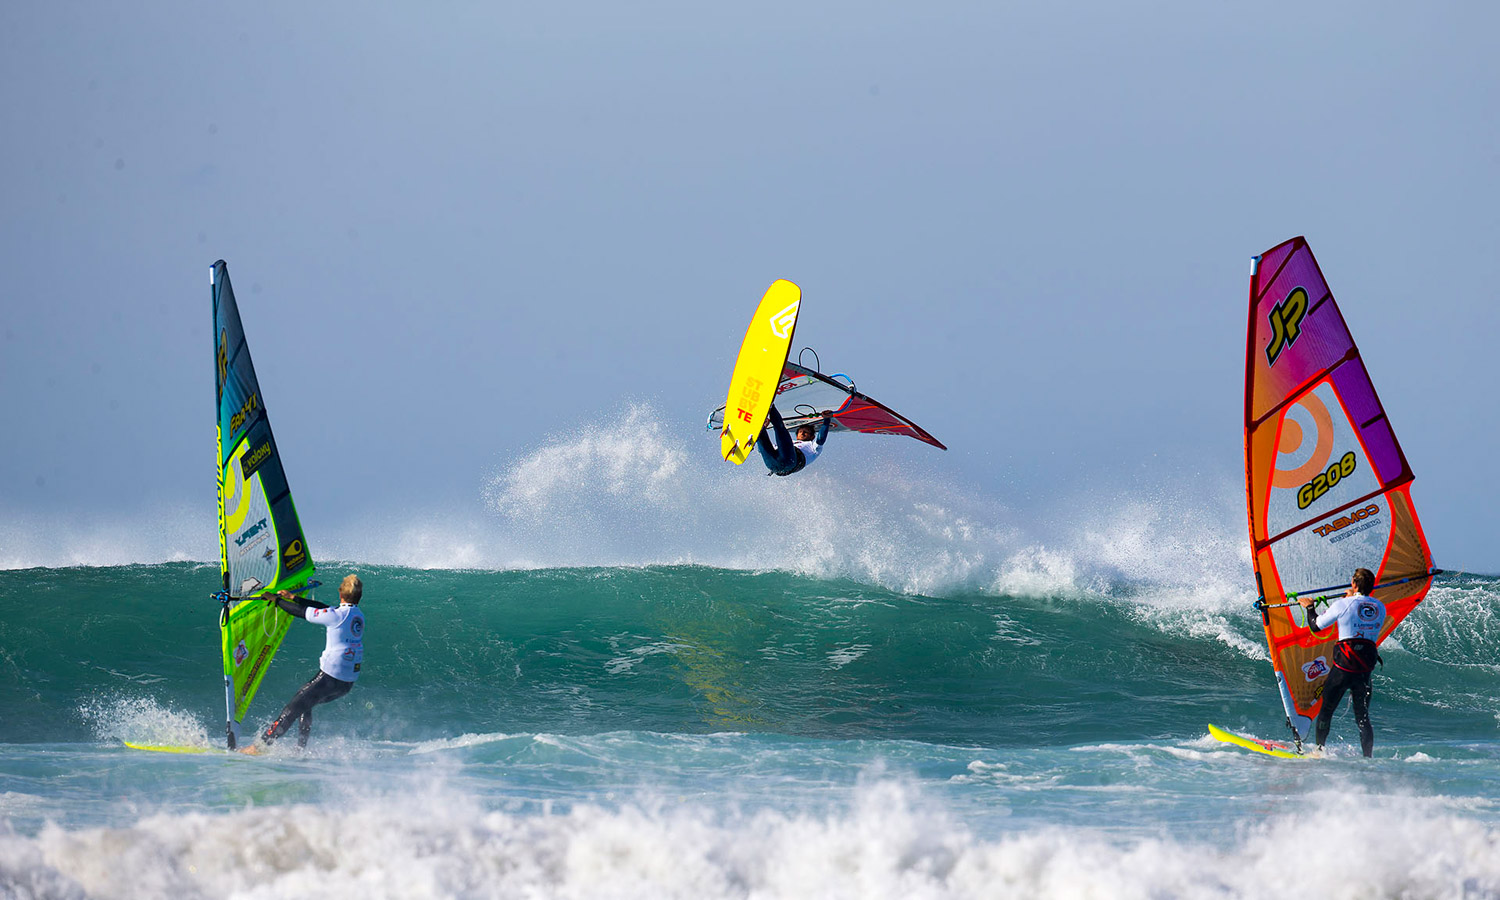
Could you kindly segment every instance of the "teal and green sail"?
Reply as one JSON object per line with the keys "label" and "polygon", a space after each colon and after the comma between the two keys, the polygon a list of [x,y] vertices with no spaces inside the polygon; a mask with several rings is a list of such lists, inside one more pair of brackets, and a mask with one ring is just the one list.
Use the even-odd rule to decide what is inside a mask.
{"label": "teal and green sail", "polygon": [[224,605],[220,620],[230,747],[235,745],[239,725],[292,621],[291,616],[258,597],[271,591],[300,589],[307,584],[314,567],[285,476],[247,344],[225,262],[220,260],[212,267],[217,413],[216,441],[218,452],[218,518]]}

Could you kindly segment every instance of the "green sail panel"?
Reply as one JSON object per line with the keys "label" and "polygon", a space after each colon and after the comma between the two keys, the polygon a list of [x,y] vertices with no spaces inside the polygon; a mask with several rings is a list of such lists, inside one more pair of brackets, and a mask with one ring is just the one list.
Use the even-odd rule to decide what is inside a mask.
{"label": "green sail panel", "polygon": [[259,596],[277,590],[302,588],[315,570],[294,505],[251,358],[225,262],[220,259],[212,268],[217,414],[218,518],[223,588],[228,598],[221,615],[222,656],[232,723],[241,722],[293,618]]}

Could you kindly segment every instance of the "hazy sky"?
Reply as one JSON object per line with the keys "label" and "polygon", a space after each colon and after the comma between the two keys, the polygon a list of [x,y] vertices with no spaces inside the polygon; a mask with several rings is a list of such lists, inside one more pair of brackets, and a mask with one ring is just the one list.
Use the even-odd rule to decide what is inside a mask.
{"label": "hazy sky", "polygon": [[[1500,570],[1495,355],[1500,199],[1500,14],[1494,4],[1328,3],[660,3],[1,3],[0,21],[0,514],[68,521],[181,504],[212,510],[211,262],[228,260],[269,412],[305,522],[483,510],[483,481],[553,436],[612,421],[641,401],[696,454],[718,452],[701,421],[722,399],[739,341],[761,292],[780,276],[805,290],[797,341],[947,442],[948,454],[895,438],[850,439],[823,469],[896,462],[1024,510],[1095,492],[1227,491],[1240,484],[1244,334],[1250,257],[1291,236],[1306,234],[1350,325],[1418,479],[1413,492],[1440,566]],[[1211,510],[1238,529],[1243,510]]]}

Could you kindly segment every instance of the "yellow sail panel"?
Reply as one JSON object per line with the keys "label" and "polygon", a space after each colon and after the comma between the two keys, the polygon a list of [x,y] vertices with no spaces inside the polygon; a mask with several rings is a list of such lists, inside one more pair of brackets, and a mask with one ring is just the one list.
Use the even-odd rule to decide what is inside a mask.
{"label": "yellow sail panel", "polygon": [[721,451],[723,458],[738,465],[746,460],[755,446],[776,393],[793,339],[800,302],[800,288],[790,281],[776,280],[766,291],[748,328],[732,375],[721,433]]}
{"label": "yellow sail panel", "polygon": [[293,618],[267,599],[257,597],[245,599],[225,606],[221,614],[221,636],[225,675],[232,685],[234,701],[233,721],[242,721],[276,652],[289,629]]}

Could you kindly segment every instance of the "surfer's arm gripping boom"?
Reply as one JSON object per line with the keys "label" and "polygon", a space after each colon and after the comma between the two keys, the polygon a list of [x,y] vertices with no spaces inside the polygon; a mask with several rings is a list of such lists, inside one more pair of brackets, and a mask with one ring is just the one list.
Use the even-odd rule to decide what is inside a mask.
{"label": "surfer's arm gripping boom", "polygon": [[280,591],[273,594],[264,595],[266,599],[273,602],[281,609],[298,618],[306,618],[307,609],[326,609],[328,605],[312,600],[296,596],[286,591]]}
{"label": "surfer's arm gripping boom", "polygon": [[[1305,591],[1298,594],[1288,594],[1286,602],[1276,603],[1267,603],[1264,597],[1258,598],[1255,604],[1256,609],[1264,611],[1271,609],[1285,608],[1300,604],[1299,598],[1309,593],[1337,590],[1338,586],[1332,586],[1311,591]],[[1445,570],[1434,568],[1426,572],[1404,576],[1378,583],[1373,588],[1377,589],[1407,583],[1411,581],[1443,574]],[[1313,598],[1314,605],[1329,601],[1343,595],[1335,593]]]}

